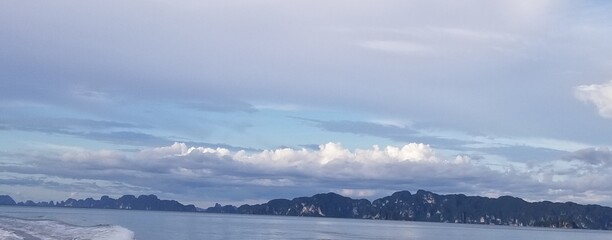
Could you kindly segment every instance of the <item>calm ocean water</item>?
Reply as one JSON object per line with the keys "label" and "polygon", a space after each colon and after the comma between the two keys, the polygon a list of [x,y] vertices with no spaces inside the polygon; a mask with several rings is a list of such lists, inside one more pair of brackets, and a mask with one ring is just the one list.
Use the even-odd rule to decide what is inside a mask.
{"label": "calm ocean water", "polygon": [[425,240],[468,239],[472,240],[487,239],[545,239],[566,240],[584,239],[595,240],[612,239],[612,231],[576,230],[499,226],[431,223],[395,221],[319,218],[218,214],[142,211],[54,208],[20,207],[0,206],[0,239],[10,240],[17,239],[109,239],[117,240],[134,238],[140,240],[248,239],[404,239]]}

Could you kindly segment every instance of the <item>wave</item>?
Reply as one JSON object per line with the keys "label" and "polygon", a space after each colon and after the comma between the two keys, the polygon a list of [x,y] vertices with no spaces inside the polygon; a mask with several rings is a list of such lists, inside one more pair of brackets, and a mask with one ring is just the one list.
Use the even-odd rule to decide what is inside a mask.
{"label": "wave", "polygon": [[134,240],[134,232],[120,226],[112,225],[99,225],[87,227],[73,225],[53,220],[39,220],[23,219],[11,217],[0,216],[0,239],[5,240],[94,240]]}

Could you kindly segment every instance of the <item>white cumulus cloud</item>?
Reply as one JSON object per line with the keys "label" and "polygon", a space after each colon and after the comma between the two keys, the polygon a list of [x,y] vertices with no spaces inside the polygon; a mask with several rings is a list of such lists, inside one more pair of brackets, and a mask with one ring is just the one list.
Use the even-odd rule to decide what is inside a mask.
{"label": "white cumulus cloud", "polygon": [[581,85],[576,88],[576,97],[583,102],[590,103],[596,106],[600,115],[606,118],[612,118],[612,81],[601,84]]}

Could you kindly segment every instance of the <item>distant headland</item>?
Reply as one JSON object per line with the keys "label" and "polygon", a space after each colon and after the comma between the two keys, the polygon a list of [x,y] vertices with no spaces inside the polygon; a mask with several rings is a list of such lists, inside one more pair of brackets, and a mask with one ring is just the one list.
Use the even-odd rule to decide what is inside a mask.
{"label": "distant headland", "polygon": [[0,205],[32,206],[43,207],[61,207],[84,208],[109,209],[142,210],[171,211],[181,211],[194,212],[198,209],[193,205],[184,205],[174,200],[160,200],[156,195],[141,195],[137,197],[133,195],[125,195],[117,199],[114,199],[107,196],[102,196],[98,201],[92,198],[80,199],[78,200],[70,198],[64,201],[34,202],[29,200],[24,202],[20,202],[16,203],[9,195],[0,195]]}

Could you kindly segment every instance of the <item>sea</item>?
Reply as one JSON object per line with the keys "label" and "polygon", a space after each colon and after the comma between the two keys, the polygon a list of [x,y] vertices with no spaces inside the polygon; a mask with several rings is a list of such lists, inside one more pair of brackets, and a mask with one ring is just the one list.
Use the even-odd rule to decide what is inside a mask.
{"label": "sea", "polygon": [[577,239],[604,240],[612,239],[612,231],[539,228],[528,227],[419,222],[305,217],[247,215],[152,211],[92,209],[0,206],[0,239],[5,240],[183,240],[218,239],[298,239],[302,240],[313,239],[377,239],[443,240],[452,239],[488,240],[493,239],[538,239],[573,240]]}

